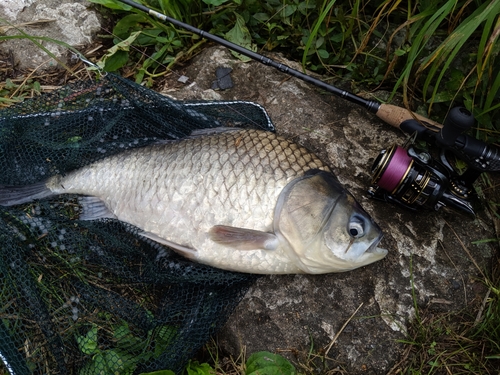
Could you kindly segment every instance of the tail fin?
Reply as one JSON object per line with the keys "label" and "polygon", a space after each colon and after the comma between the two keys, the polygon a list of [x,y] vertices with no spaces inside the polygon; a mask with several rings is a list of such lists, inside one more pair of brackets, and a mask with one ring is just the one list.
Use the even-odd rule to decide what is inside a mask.
{"label": "tail fin", "polygon": [[45,181],[41,181],[32,185],[21,186],[7,185],[0,185],[0,205],[5,206],[11,206],[26,203],[32,201],[36,199],[40,199],[48,197],[55,195],[46,185]]}

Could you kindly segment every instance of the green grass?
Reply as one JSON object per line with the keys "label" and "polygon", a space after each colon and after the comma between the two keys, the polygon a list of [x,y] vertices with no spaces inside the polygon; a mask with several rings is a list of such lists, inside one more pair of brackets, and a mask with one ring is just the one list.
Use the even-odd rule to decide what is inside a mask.
{"label": "green grass", "polygon": [[[492,274],[480,282],[484,283],[484,298],[459,311],[451,312],[436,312],[430,308],[420,307],[415,301],[416,315],[408,328],[406,339],[400,340],[404,346],[404,350],[399,360],[387,373],[388,375],[405,374],[467,374],[490,375],[497,374],[500,367],[500,268],[496,268]],[[295,359],[293,363],[298,374],[309,375],[349,374],[342,364],[329,356],[328,348],[315,348],[311,337],[311,345],[307,353],[295,350],[290,353]],[[213,341],[206,345],[202,361],[206,361],[217,375],[244,375],[246,370],[247,355],[244,350],[236,357],[221,354],[217,342]],[[342,335],[342,328],[338,334]]]}
{"label": "green grass", "polygon": [[[43,91],[50,91],[53,87],[44,88],[40,82],[44,77],[47,81],[47,74],[42,74],[42,78],[36,75],[38,69],[35,69],[28,74],[13,78],[9,77],[13,74],[14,66],[14,62],[10,63],[5,66],[0,66],[0,108],[9,106],[40,94]],[[21,27],[26,25],[14,25],[5,19],[0,18],[0,43],[11,40],[21,39],[30,41],[42,51],[55,61],[70,74],[74,74],[75,72],[45,47],[43,43],[51,43],[56,44],[79,56],[82,56],[79,51],[66,43],[59,40],[47,37],[30,35],[23,31]],[[42,24],[47,21],[41,20],[27,23],[32,26]],[[9,30],[14,30],[13,35],[2,35]]]}
{"label": "green grass", "polygon": [[[284,51],[290,59],[302,62],[303,67],[321,74],[326,80],[349,87],[353,91],[383,89],[402,96],[406,105],[421,112],[442,123],[447,112],[453,106],[462,105],[472,111],[478,122],[474,136],[492,142],[498,142],[500,138],[500,42],[500,2],[493,0],[424,0],[417,1],[378,0],[136,0],[179,20],[260,52]],[[198,36],[164,23],[116,0],[90,0],[116,21],[112,30],[108,30],[101,35],[111,43],[109,51],[97,64],[107,71],[121,71],[127,75],[133,75],[136,81],[152,86],[175,65],[189,59],[205,43]],[[0,35],[0,41],[15,38],[27,38],[51,55],[43,45],[47,38],[30,36],[4,20],[0,20],[0,27],[15,28],[16,35]]]}

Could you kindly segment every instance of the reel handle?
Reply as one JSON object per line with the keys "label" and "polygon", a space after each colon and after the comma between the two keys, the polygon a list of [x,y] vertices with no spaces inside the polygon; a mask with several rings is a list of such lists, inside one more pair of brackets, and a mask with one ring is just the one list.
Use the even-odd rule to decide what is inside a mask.
{"label": "reel handle", "polygon": [[429,143],[437,143],[444,150],[448,150],[455,154],[460,159],[467,163],[473,169],[483,172],[495,172],[500,171],[500,148],[484,142],[466,134],[461,134],[463,127],[459,127],[454,123],[444,131],[444,137],[448,143],[450,139],[453,139],[452,145],[444,146],[439,143],[439,138],[443,138],[442,132],[437,133],[415,120],[407,120],[400,124],[400,129],[410,135],[416,133],[418,139],[423,140]]}
{"label": "reel handle", "polygon": [[446,118],[443,126],[436,136],[436,140],[438,144],[443,147],[450,147],[455,145],[457,138],[463,133],[469,129],[474,125],[474,118],[471,112],[469,112],[466,108],[462,107],[456,107],[451,110]]}

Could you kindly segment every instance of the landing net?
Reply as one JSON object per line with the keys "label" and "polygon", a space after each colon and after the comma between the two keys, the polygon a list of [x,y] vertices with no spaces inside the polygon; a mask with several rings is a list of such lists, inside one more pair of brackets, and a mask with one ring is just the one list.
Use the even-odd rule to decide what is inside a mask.
{"label": "landing net", "polygon": [[[224,271],[190,262],[165,247],[138,236],[138,229],[116,220],[79,221],[80,207],[76,196],[65,195],[15,207],[0,207],[0,367],[0,374],[137,374],[167,369],[179,373],[188,361],[225,322],[256,276]],[[126,149],[144,146],[165,139],[178,139],[189,135],[192,130],[222,126],[274,129],[265,111],[253,102],[182,102],[173,100],[111,73],[99,79],[76,83],[0,111],[0,185],[25,185],[44,180],[53,175],[65,173]]]}

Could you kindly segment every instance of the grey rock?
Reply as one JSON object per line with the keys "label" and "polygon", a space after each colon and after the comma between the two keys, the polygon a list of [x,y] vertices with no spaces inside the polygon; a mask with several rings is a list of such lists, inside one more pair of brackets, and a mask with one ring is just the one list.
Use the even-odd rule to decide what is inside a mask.
{"label": "grey rock", "polygon": [[[474,299],[483,299],[485,291],[477,280],[479,272],[474,263],[483,268],[487,265],[494,250],[489,244],[474,245],[470,242],[493,236],[492,220],[485,211],[474,218],[447,211],[421,211],[416,213],[369,198],[366,190],[370,183],[370,168],[379,151],[394,143],[402,145],[408,137],[357,106],[337,97],[322,92],[308,84],[257,62],[243,63],[233,58],[222,46],[204,50],[186,69],[175,73],[165,87],[165,93],[179,99],[246,100],[257,102],[265,107],[280,134],[293,139],[314,151],[331,165],[341,181],[380,225],[385,234],[381,246],[390,251],[383,261],[344,274],[268,276],[260,278],[248,292],[218,336],[219,346],[236,356],[244,349],[249,354],[262,350],[278,352],[294,360],[303,361],[312,344],[315,352],[326,348],[335,340],[328,354],[330,368],[341,367],[351,374],[385,374],[397,361],[403,348],[397,340],[404,338],[410,321],[415,317],[415,305],[441,311],[459,311]],[[210,90],[216,70],[221,65],[232,69],[233,88],[222,91]],[[269,56],[296,69],[301,68],[277,55]],[[183,86],[176,79],[182,74],[190,78]],[[359,308],[354,317],[349,318]]]}
{"label": "grey rock", "polygon": [[[80,48],[91,43],[95,34],[100,30],[101,25],[97,13],[89,9],[90,2],[83,0],[78,1],[62,0],[43,0],[39,1],[25,0],[2,0],[0,4],[0,17],[5,19],[11,24],[0,23],[0,27],[6,27],[6,35],[20,35],[19,31],[10,26],[14,25],[28,35],[47,38],[66,43],[73,47]],[[14,39],[2,43],[2,51],[12,51],[17,69],[36,69],[45,70],[56,66],[58,62],[28,39]],[[37,39],[39,43],[49,50],[59,61],[66,63],[71,54],[67,47],[50,41]]]}

